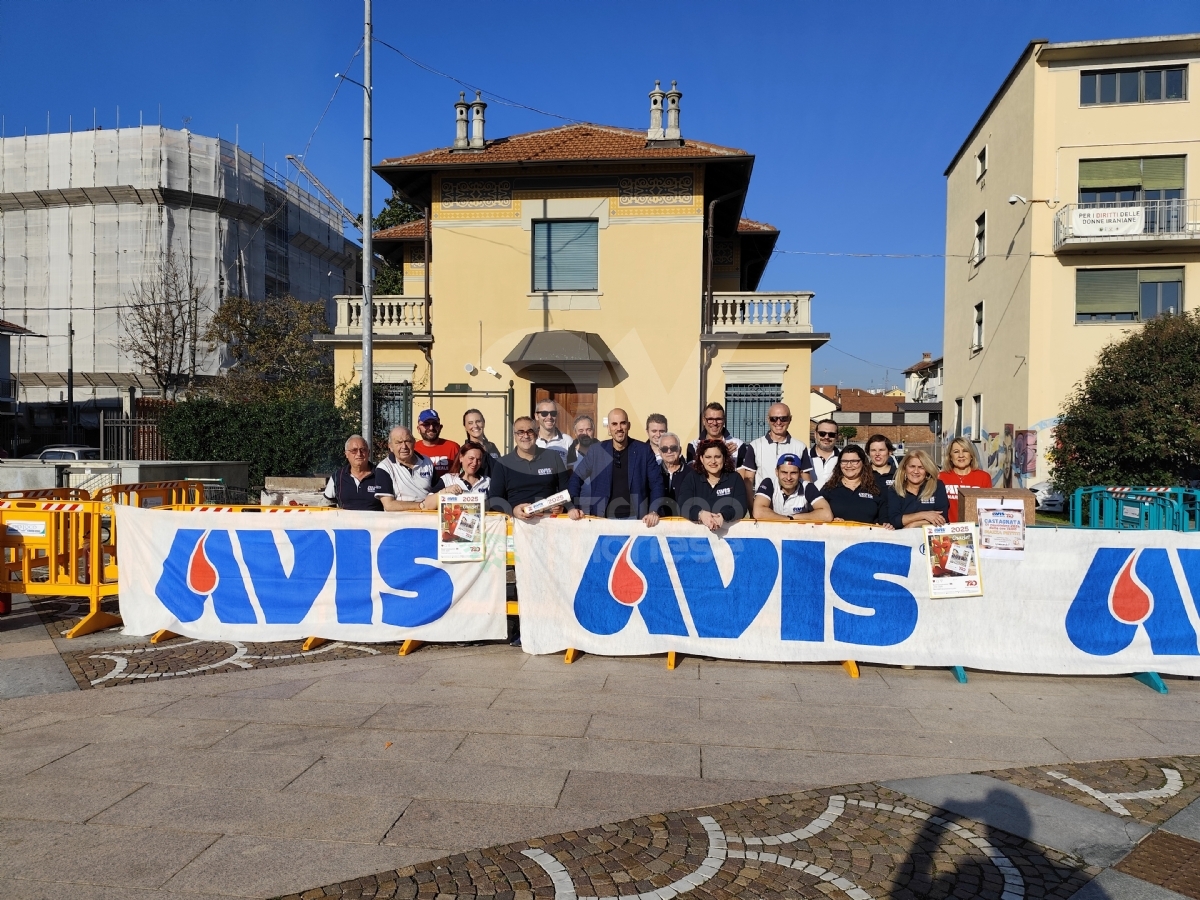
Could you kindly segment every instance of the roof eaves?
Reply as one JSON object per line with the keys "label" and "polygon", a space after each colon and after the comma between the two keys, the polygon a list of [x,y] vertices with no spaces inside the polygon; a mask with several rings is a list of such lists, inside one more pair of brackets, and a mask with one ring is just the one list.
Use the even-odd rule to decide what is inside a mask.
{"label": "roof eaves", "polygon": [[1037,47],[1049,44],[1048,39],[1038,38],[1030,41],[977,121],[943,173],[944,177],[948,177],[950,173],[982,128],[983,124],[994,110],[1002,97],[1015,80],[1020,71],[1033,56]]}

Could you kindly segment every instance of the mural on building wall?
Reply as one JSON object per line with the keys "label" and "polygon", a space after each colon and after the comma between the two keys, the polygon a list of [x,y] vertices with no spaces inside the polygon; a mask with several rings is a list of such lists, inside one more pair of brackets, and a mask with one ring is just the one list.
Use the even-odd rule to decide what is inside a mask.
{"label": "mural on building wall", "polygon": [[1038,431],[1030,429],[1016,431],[1014,446],[1014,459],[1013,472],[1019,486],[1025,486],[1026,480],[1034,478],[1037,473],[1038,445]]}

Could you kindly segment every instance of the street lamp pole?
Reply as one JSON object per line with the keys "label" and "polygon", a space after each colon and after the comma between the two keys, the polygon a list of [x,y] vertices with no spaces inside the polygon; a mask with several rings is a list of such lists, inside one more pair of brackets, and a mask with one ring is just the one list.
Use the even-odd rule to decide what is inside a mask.
{"label": "street lamp pole", "polygon": [[361,372],[362,394],[362,433],[369,447],[373,446],[373,308],[372,173],[372,49],[373,39],[372,16],[372,0],[365,0],[364,33],[364,83],[363,158],[363,203],[362,207],[363,229],[362,361]]}

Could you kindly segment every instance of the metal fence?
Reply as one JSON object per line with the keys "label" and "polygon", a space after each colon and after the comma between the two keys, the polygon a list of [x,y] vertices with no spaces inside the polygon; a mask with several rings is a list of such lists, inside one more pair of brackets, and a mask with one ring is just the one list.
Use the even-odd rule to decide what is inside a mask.
{"label": "metal fence", "polygon": [[164,460],[168,458],[165,448],[160,437],[157,419],[137,418],[121,418],[109,419],[101,416],[100,442],[101,457],[105,459],[122,460]]}
{"label": "metal fence", "polygon": [[777,383],[763,384],[727,384],[725,390],[726,426],[732,435],[744,441],[750,441],[764,434],[768,409],[772,404],[781,402],[782,394],[782,385]]}

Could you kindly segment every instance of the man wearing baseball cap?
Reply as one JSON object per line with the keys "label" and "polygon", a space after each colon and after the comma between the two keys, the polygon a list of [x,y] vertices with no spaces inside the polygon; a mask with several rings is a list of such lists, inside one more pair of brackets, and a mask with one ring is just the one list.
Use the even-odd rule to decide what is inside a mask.
{"label": "man wearing baseball cap", "polygon": [[754,497],[753,516],[756,520],[787,520],[807,522],[830,522],[833,517],[830,505],[813,483],[802,479],[805,461],[799,454],[785,452],[780,455],[777,461],[774,476],[763,479],[757,489]]}
{"label": "man wearing baseball cap", "polygon": [[434,467],[434,481],[455,469],[460,447],[455,441],[439,439],[443,427],[438,412],[433,408],[422,410],[418,417],[417,429],[421,436],[415,447],[416,452],[429,459]]}

